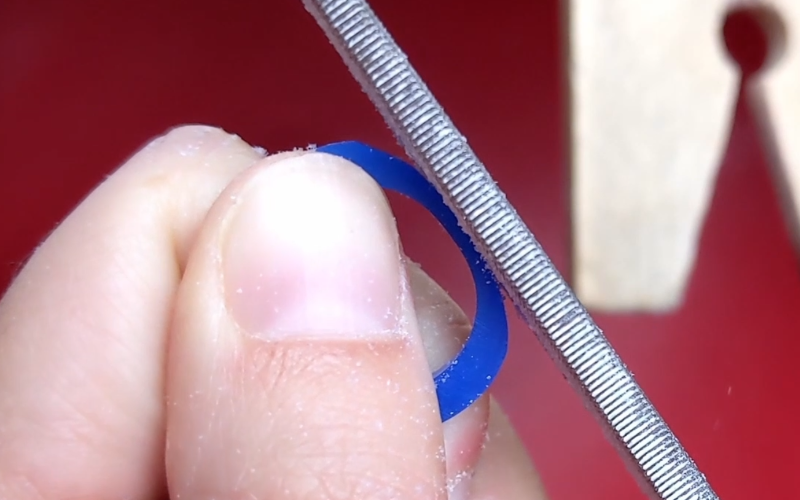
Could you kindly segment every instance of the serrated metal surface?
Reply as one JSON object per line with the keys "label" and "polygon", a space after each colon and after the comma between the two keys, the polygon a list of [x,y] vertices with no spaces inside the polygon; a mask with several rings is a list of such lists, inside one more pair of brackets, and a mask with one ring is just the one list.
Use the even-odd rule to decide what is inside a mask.
{"label": "serrated metal surface", "polygon": [[455,127],[367,3],[362,0],[304,0],[306,7],[319,24],[416,165],[440,191],[487,260],[522,316],[593,412],[649,497],[664,500],[710,500],[718,498],[703,475],[648,399],[620,358],[546,255],[542,248]]}

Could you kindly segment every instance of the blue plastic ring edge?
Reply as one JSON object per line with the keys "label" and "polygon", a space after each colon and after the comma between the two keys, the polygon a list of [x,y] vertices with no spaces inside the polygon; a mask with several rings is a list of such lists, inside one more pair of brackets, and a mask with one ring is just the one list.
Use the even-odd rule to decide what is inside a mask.
{"label": "blue plastic ring edge", "polygon": [[447,421],[469,407],[488,390],[499,372],[506,357],[508,349],[508,322],[501,289],[493,274],[467,234],[462,229],[456,217],[436,188],[413,166],[402,160],[358,141],[346,141],[318,147],[316,151],[341,157],[357,165],[373,178],[382,188],[395,191],[409,197],[422,205],[437,219],[457,245],[468,264],[474,281],[477,298],[476,314],[473,323],[473,328],[460,353],[447,365],[433,374],[442,421]]}

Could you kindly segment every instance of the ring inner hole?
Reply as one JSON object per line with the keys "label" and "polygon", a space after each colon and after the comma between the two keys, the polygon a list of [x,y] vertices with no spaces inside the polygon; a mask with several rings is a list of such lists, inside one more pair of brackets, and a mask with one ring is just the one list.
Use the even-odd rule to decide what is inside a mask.
{"label": "ring inner hole", "polygon": [[[476,309],[476,291],[471,271],[460,250],[448,233],[437,220],[424,206],[412,199],[393,191],[386,192],[395,215],[403,249],[408,258],[419,265],[433,280],[441,286],[452,299],[464,312],[472,324]],[[431,368],[435,370],[442,367],[434,363]],[[430,338],[431,332],[420,332]],[[448,334],[444,332],[434,332],[439,335]],[[447,314],[443,309],[442,314]]]}

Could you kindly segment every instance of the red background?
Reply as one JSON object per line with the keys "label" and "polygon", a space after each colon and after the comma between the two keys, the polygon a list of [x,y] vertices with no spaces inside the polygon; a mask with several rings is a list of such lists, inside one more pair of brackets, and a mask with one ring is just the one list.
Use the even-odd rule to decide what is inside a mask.
{"label": "red background", "polygon": [[[39,240],[97,183],[145,141],[177,123],[198,122],[219,125],[271,151],[356,138],[397,153],[392,136],[298,0],[212,2],[4,1],[0,3],[0,140],[2,179],[0,186],[0,287],[4,287]],[[741,100],[685,304],[677,313],[664,316],[597,314],[596,319],[723,499],[797,499],[800,488],[800,442],[794,421],[798,402],[796,365],[800,350],[800,282],[797,263],[750,109]],[[374,7],[562,271],[569,277],[569,204],[561,33],[557,0],[488,3],[457,0],[373,0]],[[523,324],[514,318],[511,354],[496,391],[529,447],[553,500],[643,498],[592,419]],[[451,245],[422,210],[405,203],[397,207],[406,248],[468,308],[472,299],[470,278]],[[764,58],[766,42],[747,16],[733,16],[724,29],[729,45],[749,72]]]}

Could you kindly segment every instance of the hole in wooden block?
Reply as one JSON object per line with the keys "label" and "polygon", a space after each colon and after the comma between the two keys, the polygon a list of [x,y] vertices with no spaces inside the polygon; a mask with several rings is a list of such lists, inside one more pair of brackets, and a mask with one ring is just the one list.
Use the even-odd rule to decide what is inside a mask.
{"label": "hole in wooden block", "polygon": [[777,62],[786,50],[787,28],[776,10],[768,6],[748,6],[738,7],[729,11],[725,18],[722,30],[722,35],[730,56],[737,62],[741,69],[742,76],[746,78]]}

